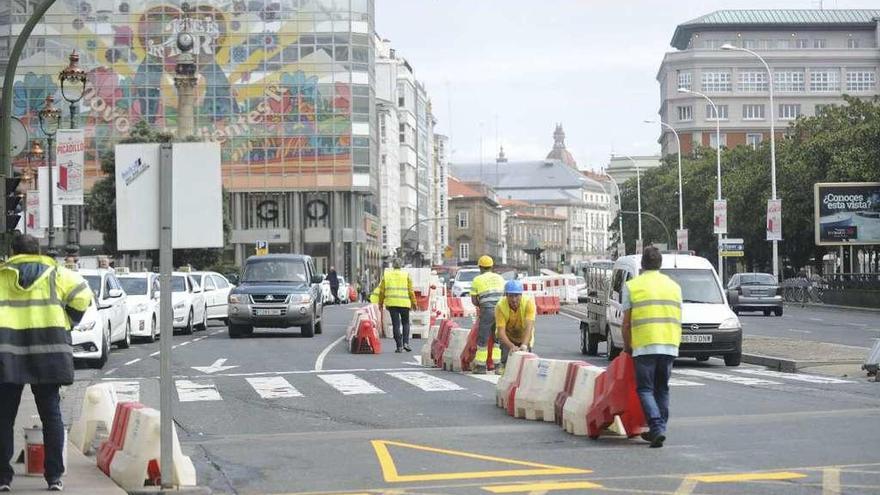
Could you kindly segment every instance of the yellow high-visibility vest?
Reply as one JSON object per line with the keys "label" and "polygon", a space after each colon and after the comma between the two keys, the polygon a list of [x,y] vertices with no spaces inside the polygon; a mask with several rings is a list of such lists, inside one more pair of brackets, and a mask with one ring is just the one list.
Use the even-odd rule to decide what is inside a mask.
{"label": "yellow high-visibility vest", "polygon": [[393,269],[385,272],[380,290],[380,303],[382,303],[387,307],[412,308],[411,293],[411,280],[408,273],[399,269]]}
{"label": "yellow high-visibility vest", "polygon": [[369,297],[370,303],[377,304],[379,303],[380,299],[380,288],[378,285],[372,292]]}
{"label": "yellow high-visibility vest", "polygon": [[659,344],[679,346],[681,341],[681,307],[682,301],[681,290],[678,284],[670,278],[656,270],[650,270],[627,282],[627,286],[632,306],[631,314],[632,344],[633,349]]}
{"label": "yellow high-visibility vest", "polygon": [[484,272],[473,279],[471,291],[472,295],[477,297],[480,306],[489,306],[494,307],[504,294],[504,289],[505,281],[501,276],[493,272]]}

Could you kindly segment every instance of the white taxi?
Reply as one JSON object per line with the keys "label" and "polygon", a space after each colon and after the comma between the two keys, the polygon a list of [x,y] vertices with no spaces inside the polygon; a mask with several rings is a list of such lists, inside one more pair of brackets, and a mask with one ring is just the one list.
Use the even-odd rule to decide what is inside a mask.
{"label": "white taxi", "polygon": [[111,343],[116,343],[121,348],[129,348],[131,341],[131,323],[129,319],[126,294],[112,270],[104,269],[85,269],[78,272],[86,280],[95,297],[97,310],[101,315],[104,323],[109,329]]}
{"label": "white taxi", "polygon": [[148,272],[132,273],[125,273],[117,272],[117,279],[127,295],[127,303],[131,325],[131,336],[146,340],[151,343],[155,341],[160,332],[159,286],[158,274]]}
{"label": "white taxi", "polygon": [[89,367],[100,369],[105,365],[108,359],[110,350],[110,328],[98,310],[94,296],[80,321],[71,331],[71,340],[73,357],[75,362],[85,362]]}
{"label": "white taxi", "polygon": [[191,272],[173,272],[171,279],[173,318],[173,328],[182,330],[184,334],[192,334],[195,328],[201,330],[206,329],[207,317],[207,305],[203,291]]}
{"label": "white taxi", "polygon": [[207,319],[212,320],[219,320],[224,322],[224,324],[228,324],[228,301],[229,293],[235,286],[228,281],[223,275],[215,272],[192,272],[191,274],[203,290],[207,311]]}

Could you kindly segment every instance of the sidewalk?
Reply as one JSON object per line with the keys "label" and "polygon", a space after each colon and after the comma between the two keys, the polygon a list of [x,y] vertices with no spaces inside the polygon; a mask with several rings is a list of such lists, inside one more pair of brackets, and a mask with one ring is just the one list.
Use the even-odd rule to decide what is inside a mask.
{"label": "sidewalk", "polygon": [[793,372],[806,368],[810,368],[843,365],[859,365],[864,362],[870,349],[868,348],[779,337],[768,337],[748,335],[743,337],[742,362],[765,366],[784,372]]}
{"label": "sidewalk", "polygon": [[[64,493],[91,495],[124,495],[126,492],[116,485],[113,481],[97,468],[95,458],[85,456],[74,447],[68,443],[66,473],[63,478],[64,486]],[[24,447],[23,427],[40,423],[35,403],[29,387],[27,385],[24,391],[15,426],[15,454],[12,461],[15,461]],[[13,493],[20,494],[45,494],[47,486],[42,476],[32,477],[23,475],[24,469],[24,464],[14,464],[16,475],[12,483]],[[62,388],[62,397],[67,396],[72,398],[76,397],[76,392],[71,390],[78,388],[76,384],[69,388]],[[70,423],[73,419],[63,404],[62,408],[66,425]]]}

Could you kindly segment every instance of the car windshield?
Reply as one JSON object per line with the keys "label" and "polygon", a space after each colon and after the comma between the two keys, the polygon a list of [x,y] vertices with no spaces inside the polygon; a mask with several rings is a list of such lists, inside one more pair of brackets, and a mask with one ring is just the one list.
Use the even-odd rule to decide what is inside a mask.
{"label": "car windshield", "polygon": [[101,276],[97,275],[85,275],[84,278],[88,284],[94,294],[97,296],[100,294],[101,282]]}
{"label": "car windshield", "polygon": [[171,282],[172,292],[186,292],[186,288],[185,279],[183,276],[172,276]]}
{"label": "car windshield", "polygon": [[753,273],[749,274],[740,274],[740,283],[743,285],[777,285],[777,282],[773,275],[760,273]]}
{"label": "car windshield", "polygon": [[147,279],[142,277],[119,277],[118,279],[124,291],[129,295],[147,295],[148,293],[147,286],[148,288]]}
{"label": "car windshield", "polygon": [[302,261],[273,259],[263,260],[251,260],[246,265],[242,279],[243,282],[294,282],[303,283],[307,282],[307,274],[305,265]]}
{"label": "car windshield", "polygon": [[681,288],[683,302],[688,303],[722,304],[724,300],[716,279],[712,270],[706,269],[662,269],[661,272],[667,275],[677,282]]}
{"label": "car windshield", "polygon": [[479,275],[479,271],[473,270],[466,271],[459,271],[455,279],[460,282],[470,282]]}

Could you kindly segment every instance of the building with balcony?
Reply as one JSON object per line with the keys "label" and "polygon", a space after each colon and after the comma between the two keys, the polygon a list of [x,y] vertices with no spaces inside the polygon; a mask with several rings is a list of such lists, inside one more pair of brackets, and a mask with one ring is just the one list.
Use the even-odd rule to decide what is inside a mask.
{"label": "building with balcony", "polygon": [[459,264],[475,264],[481,255],[490,255],[497,261],[503,258],[503,247],[501,238],[503,218],[499,200],[492,188],[480,182],[466,182],[451,176],[448,179],[448,232],[450,245],[453,249],[453,260]]}

